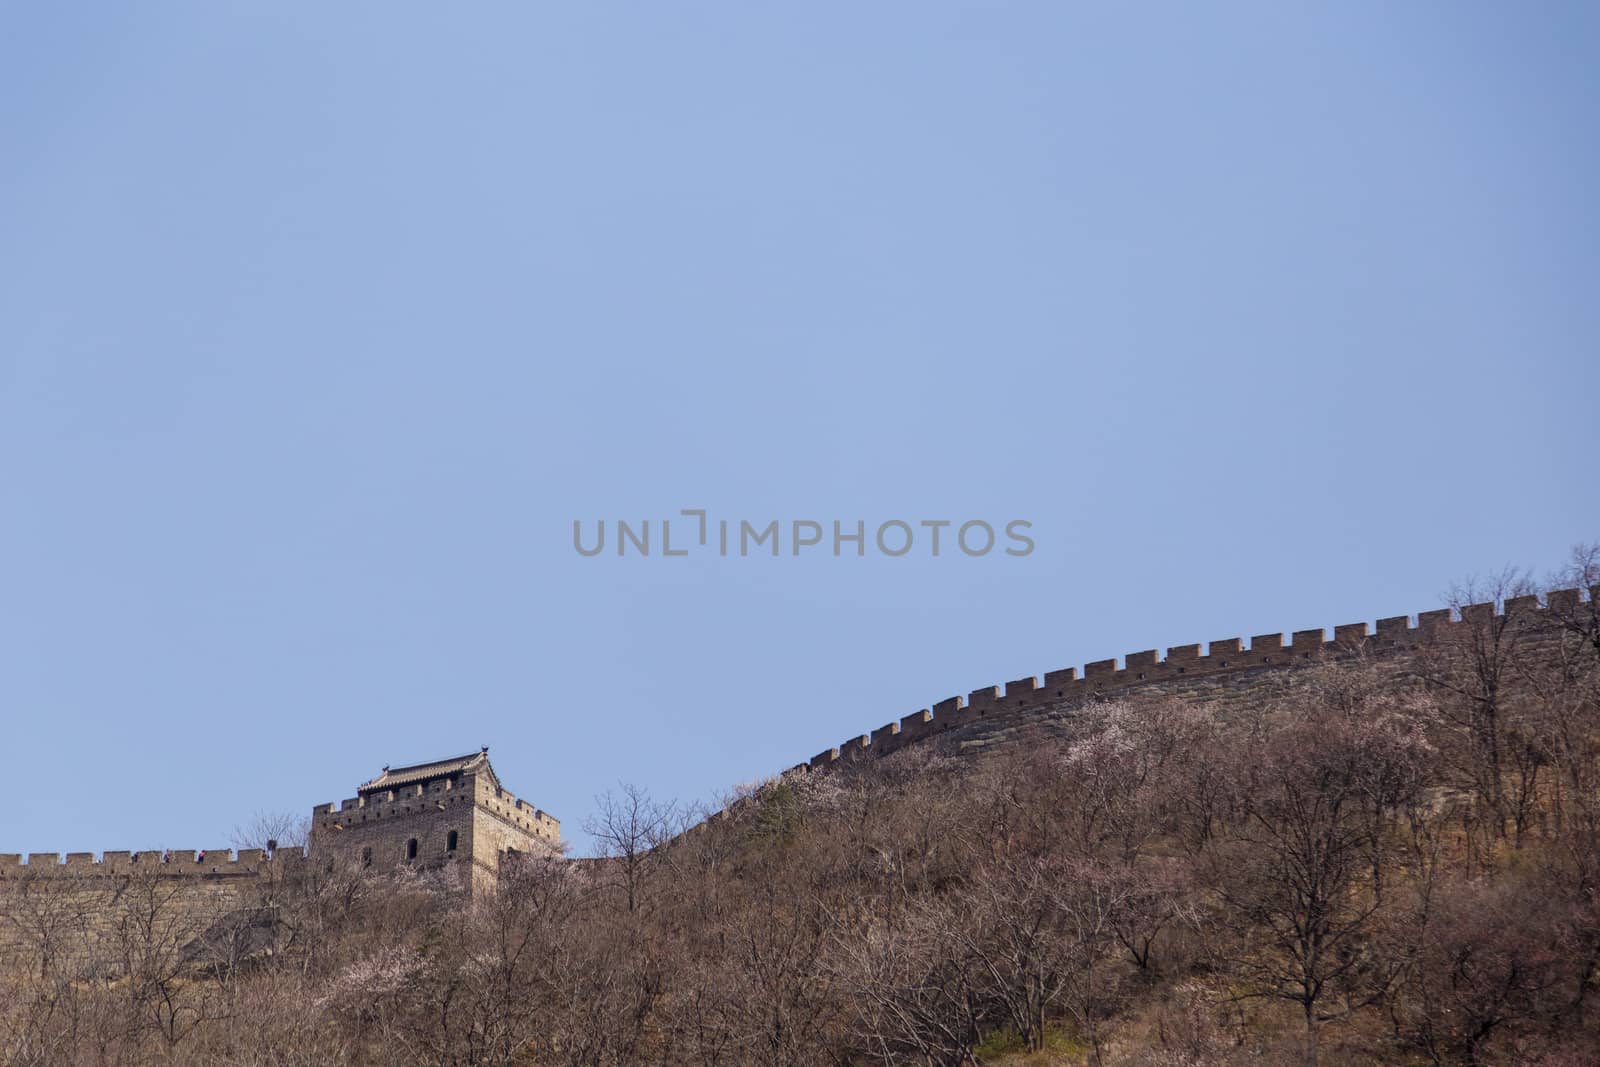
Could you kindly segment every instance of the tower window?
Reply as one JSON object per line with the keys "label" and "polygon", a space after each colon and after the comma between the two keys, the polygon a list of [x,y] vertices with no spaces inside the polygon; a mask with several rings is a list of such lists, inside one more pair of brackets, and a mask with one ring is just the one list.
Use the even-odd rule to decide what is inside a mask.
{"label": "tower window", "polygon": [[447,836],[447,850],[452,852],[457,849],[458,841],[458,832],[454,830],[450,830]]}
{"label": "tower window", "polygon": [[362,849],[362,866],[365,868],[372,866],[372,850],[370,846]]}
{"label": "tower window", "polygon": [[416,859],[418,852],[418,842],[416,838],[408,839],[406,857],[408,861]]}

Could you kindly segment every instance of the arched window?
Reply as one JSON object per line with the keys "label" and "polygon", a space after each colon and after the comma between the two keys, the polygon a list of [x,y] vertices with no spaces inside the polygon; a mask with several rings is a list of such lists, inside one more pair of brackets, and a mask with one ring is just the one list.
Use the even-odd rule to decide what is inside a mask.
{"label": "arched window", "polygon": [[362,865],[364,868],[372,866],[372,851],[371,847],[365,847],[362,852]]}
{"label": "arched window", "polygon": [[418,852],[418,842],[416,838],[408,839],[406,856],[407,860],[412,860],[416,859]]}
{"label": "arched window", "polygon": [[450,830],[447,836],[447,850],[452,852],[457,849],[458,841],[458,832],[454,830]]}

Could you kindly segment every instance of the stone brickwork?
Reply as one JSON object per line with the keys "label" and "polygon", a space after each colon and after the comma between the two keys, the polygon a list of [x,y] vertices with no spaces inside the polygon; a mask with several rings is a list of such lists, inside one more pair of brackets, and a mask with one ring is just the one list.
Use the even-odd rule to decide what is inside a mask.
{"label": "stone brickwork", "polygon": [[1586,600],[1578,589],[1553,591],[1542,604],[1536,596],[1513,597],[1501,604],[1465,605],[1458,615],[1449,608],[1378,619],[1374,628],[1364,622],[1335,626],[1331,640],[1324,629],[1257,635],[1246,645],[1242,638],[1213,639],[1202,654],[1200,643],[1170,647],[1164,657],[1153,649],[1088,663],[1081,669],[1070,667],[949,698],[825,750],[785,773],[806,774],[875,759],[934,738],[964,747],[979,747],[1024,728],[1069,723],[1076,711],[1096,701],[1139,695],[1168,695],[1207,705],[1251,704],[1286,683],[1293,669],[1331,662],[1382,659],[1401,669],[1418,653],[1461,628],[1496,620],[1527,627],[1531,633],[1552,634],[1577,612],[1595,612],[1600,604],[1600,587],[1593,588]]}
{"label": "stone brickwork", "polygon": [[297,848],[281,848],[270,854],[260,849],[241,849],[236,852],[225,848],[210,850],[105,851],[98,860],[93,852],[66,853],[65,859],[58,853],[30,853],[24,864],[21,854],[0,853],[0,879],[15,879],[20,877],[70,879],[82,877],[106,876],[145,877],[202,881],[217,885],[232,886],[284,880],[302,869],[307,860],[304,850]]}
{"label": "stone brickwork", "polygon": [[[1600,612],[1600,586],[1588,591],[1558,590],[1545,597],[1514,597],[1502,604],[1470,604],[1457,613],[1444,609],[1334,627],[1331,640],[1323,628],[1234,639],[1170,647],[1164,656],[1154,649],[1049,672],[954,696],[826,750],[786,773],[810,774],[871,760],[935,738],[966,748],[981,747],[1039,726],[1068,728],[1079,710],[1095,701],[1144,694],[1168,695],[1215,707],[1256,704],[1287,683],[1297,668],[1332,662],[1382,659],[1399,669],[1438,640],[1488,622],[1525,627],[1533,638],[1556,631],[1578,614]],[[493,889],[503,860],[521,854],[560,852],[560,822],[504,789],[490,765],[486,749],[465,756],[385,770],[348,799],[314,808],[309,855],[282,848],[269,857],[256,850],[121,852],[29,855],[0,854],[0,887],[21,880],[62,879],[62,885],[104,876],[191,880],[219,899],[255,884],[285,881],[305,864],[341,861],[380,872],[407,865],[422,869],[460,869],[463,885],[476,894]]]}
{"label": "stone brickwork", "polygon": [[91,853],[30,854],[25,863],[18,854],[0,854],[0,939],[0,974],[17,967],[36,967],[48,943],[50,957],[71,962],[85,978],[115,964],[131,932],[142,934],[139,953],[164,952],[177,960],[231,916],[247,916],[258,911],[307,874],[309,863],[303,850],[296,848],[265,854],[260,849],[187,851],[106,852],[98,861]]}
{"label": "stone brickwork", "polygon": [[420,869],[461,868],[461,884],[475,893],[493,890],[502,858],[510,854],[560,851],[560,825],[557,820],[503,789],[484,751],[411,767],[390,768],[359,788],[357,796],[335,804],[318,805],[313,811],[309,849],[280,848],[269,854],[257,849],[173,850],[66,854],[0,854],[0,888],[27,883],[31,892],[47,883],[75,893],[87,885],[133,880],[192,885],[192,897],[219,906],[245,906],[259,886],[290,882],[311,863],[322,867],[341,862],[382,873],[407,864]]}
{"label": "stone brickwork", "polygon": [[457,873],[459,887],[474,895],[494,892],[503,861],[521,854],[560,852],[559,821],[503,789],[484,750],[466,756],[390,769],[359,787],[355,798],[314,808],[309,849],[177,850],[59,854],[0,855],[0,966],[1,974],[47,955],[70,961],[87,978],[120,960],[119,946],[131,930],[159,930],[159,949],[176,964],[225,952],[270,950],[268,923],[256,930],[255,918],[271,912],[282,891],[297,892],[322,872],[345,866],[381,873],[404,867]]}
{"label": "stone brickwork", "polygon": [[426,764],[384,769],[383,773],[358,789],[358,795],[335,804],[319,805],[313,812],[311,850],[313,857],[334,856],[350,864],[381,871],[407,864],[422,869],[459,868],[462,883],[476,893],[493,889],[503,857],[510,855],[560,850],[559,821],[504,790],[489,763],[486,748],[479,753]]}

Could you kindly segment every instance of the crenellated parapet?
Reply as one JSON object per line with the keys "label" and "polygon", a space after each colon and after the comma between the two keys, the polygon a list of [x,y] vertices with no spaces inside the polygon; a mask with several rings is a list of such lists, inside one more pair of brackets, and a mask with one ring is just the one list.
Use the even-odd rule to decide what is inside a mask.
{"label": "crenellated parapet", "polygon": [[469,892],[489,891],[497,881],[501,860],[508,855],[560,850],[560,821],[505,789],[490,763],[486,746],[477,752],[400,766],[385,765],[379,774],[357,787],[356,795],[338,802],[317,805],[312,811],[311,848],[320,863],[324,858],[341,859],[377,873],[403,868],[419,870],[453,870],[456,878],[466,880]]}
{"label": "crenellated parapet", "polygon": [[1600,587],[1594,587],[1586,602],[1578,589],[1549,592],[1543,604],[1537,596],[1510,597],[1501,605],[1490,603],[1467,605],[1456,612],[1448,608],[1378,619],[1374,625],[1362,622],[1334,626],[1331,639],[1324,628],[1256,635],[1247,642],[1238,637],[1199,643],[1168,647],[1165,656],[1152,649],[1051,671],[953,696],[822,751],[787,773],[826,770],[838,764],[882,757],[912,744],[971,725],[988,715],[1072,707],[1111,697],[1170,687],[1198,679],[1224,681],[1230,676],[1294,669],[1331,660],[1402,655],[1444,635],[1453,628],[1507,617],[1554,620],[1600,601]]}
{"label": "crenellated parapet", "polygon": [[94,852],[52,853],[0,853],[0,880],[27,877],[157,876],[164,878],[280,878],[285,874],[302,870],[307,860],[302,848],[280,848],[270,853],[260,849],[241,849],[236,852],[224,848],[203,850],[104,851],[98,858]]}
{"label": "crenellated parapet", "polygon": [[447,778],[368,793],[334,802],[319,804],[313,810],[314,821],[322,827],[397,818],[446,810],[455,805],[478,805],[525,829],[553,837],[559,837],[560,822],[555,817],[483,778],[464,778],[461,784]]}

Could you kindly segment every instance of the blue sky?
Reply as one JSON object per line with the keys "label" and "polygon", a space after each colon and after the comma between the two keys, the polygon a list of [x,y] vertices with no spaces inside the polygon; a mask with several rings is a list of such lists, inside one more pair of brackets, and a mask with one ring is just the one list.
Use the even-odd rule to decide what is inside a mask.
{"label": "blue sky", "polygon": [[[570,5],[206,4],[0,4],[0,689],[10,801],[0,809],[0,851],[220,846],[252,815],[340,799],[381,766],[489,746],[505,782],[558,817],[578,847],[593,795],[623,779],[684,799],[769,773],[958,691],[1146,648],[1428,610],[1454,581],[1513,562],[1546,569],[1600,530],[1594,479],[1600,217],[1600,10],[1588,4],[1072,5],[1042,4]],[[733,520],[1029,520],[1037,548],[1028,556],[579,557],[572,520],[660,519],[697,506]]]}

